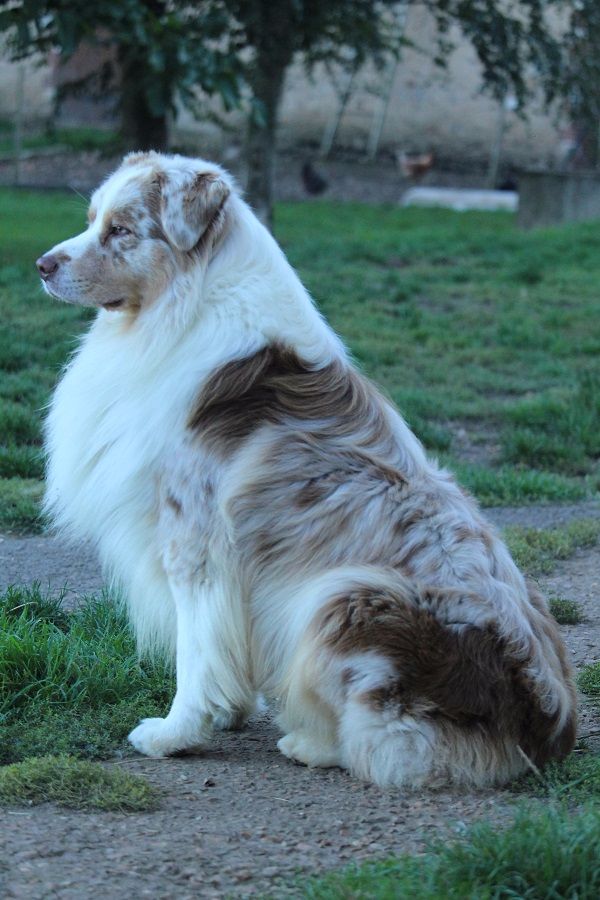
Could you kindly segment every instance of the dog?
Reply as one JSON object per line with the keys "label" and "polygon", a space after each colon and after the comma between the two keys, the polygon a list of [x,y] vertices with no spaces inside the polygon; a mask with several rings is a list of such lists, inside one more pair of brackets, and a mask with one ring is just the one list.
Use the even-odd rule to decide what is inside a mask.
{"label": "dog", "polygon": [[478,787],[499,784],[571,751],[576,728],[574,679],[560,637],[543,599],[525,582],[504,545],[471,498],[426,453],[397,410],[353,365],[342,343],[322,317],[277,244],[243,200],[232,178],[220,167],[204,160],[152,153],[130,154],[92,197],[87,231],[58,245],[36,261],[45,291],[58,300],[97,308],[97,315],[58,383],[46,420],[47,480],[46,509],[63,533],[93,539],[110,578],[121,586],[140,652],[168,652],[176,658],[177,690],[167,717],[144,719],[128,737],[138,752],[156,757],[205,748],[217,728],[240,727],[255,707],[258,692],[277,704],[283,755],[309,766],[338,766],[367,781],[409,789],[450,783]]}

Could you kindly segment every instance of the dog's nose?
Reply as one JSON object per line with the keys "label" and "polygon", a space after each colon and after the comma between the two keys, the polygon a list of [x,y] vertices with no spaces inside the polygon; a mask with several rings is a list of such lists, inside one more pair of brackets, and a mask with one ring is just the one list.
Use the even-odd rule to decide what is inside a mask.
{"label": "dog's nose", "polygon": [[55,256],[49,254],[41,257],[36,261],[36,265],[43,280],[47,279],[58,269],[59,263]]}

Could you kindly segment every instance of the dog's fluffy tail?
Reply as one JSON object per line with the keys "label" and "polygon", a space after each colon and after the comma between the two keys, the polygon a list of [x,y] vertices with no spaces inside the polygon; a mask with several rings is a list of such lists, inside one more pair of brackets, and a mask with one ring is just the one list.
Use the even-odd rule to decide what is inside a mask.
{"label": "dog's fluffy tail", "polygon": [[356,775],[379,784],[417,787],[451,782],[479,786],[505,782],[528,768],[568,754],[575,740],[575,690],[560,638],[542,600],[525,596],[509,626],[500,620],[496,602],[465,591],[422,587],[402,577],[395,570],[365,569],[327,574],[319,586],[331,589],[316,615],[300,666],[293,666],[304,682],[303,695],[316,695],[336,716],[339,761]]}

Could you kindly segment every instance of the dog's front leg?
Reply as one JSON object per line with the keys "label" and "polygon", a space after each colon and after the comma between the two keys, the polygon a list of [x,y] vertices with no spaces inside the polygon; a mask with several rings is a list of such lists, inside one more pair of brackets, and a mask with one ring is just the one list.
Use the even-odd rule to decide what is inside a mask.
{"label": "dog's front leg", "polygon": [[250,708],[252,704],[252,690],[249,680],[246,661],[246,631],[241,605],[231,602],[227,589],[223,585],[204,582],[199,586],[190,581],[172,580],[171,589],[177,612],[177,689],[171,708],[166,718],[145,719],[129,734],[129,740],[138,751],[149,756],[159,757],[206,746],[212,732],[214,720],[220,721],[225,717]]}

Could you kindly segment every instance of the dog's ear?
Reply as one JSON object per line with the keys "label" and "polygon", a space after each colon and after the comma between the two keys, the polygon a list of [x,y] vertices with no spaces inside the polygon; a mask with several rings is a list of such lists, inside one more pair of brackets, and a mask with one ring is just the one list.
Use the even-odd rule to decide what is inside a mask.
{"label": "dog's ear", "polygon": [[198,245],[203,236],[212,240],[217,236],[223,225],[223,207],[230,193],[230,188],[218,173],[208,172],[192,175],[186,173],[180,177],[171,174],[159,176],[161,191],[161,224],[167,238],[179,251],[188,252]]}

